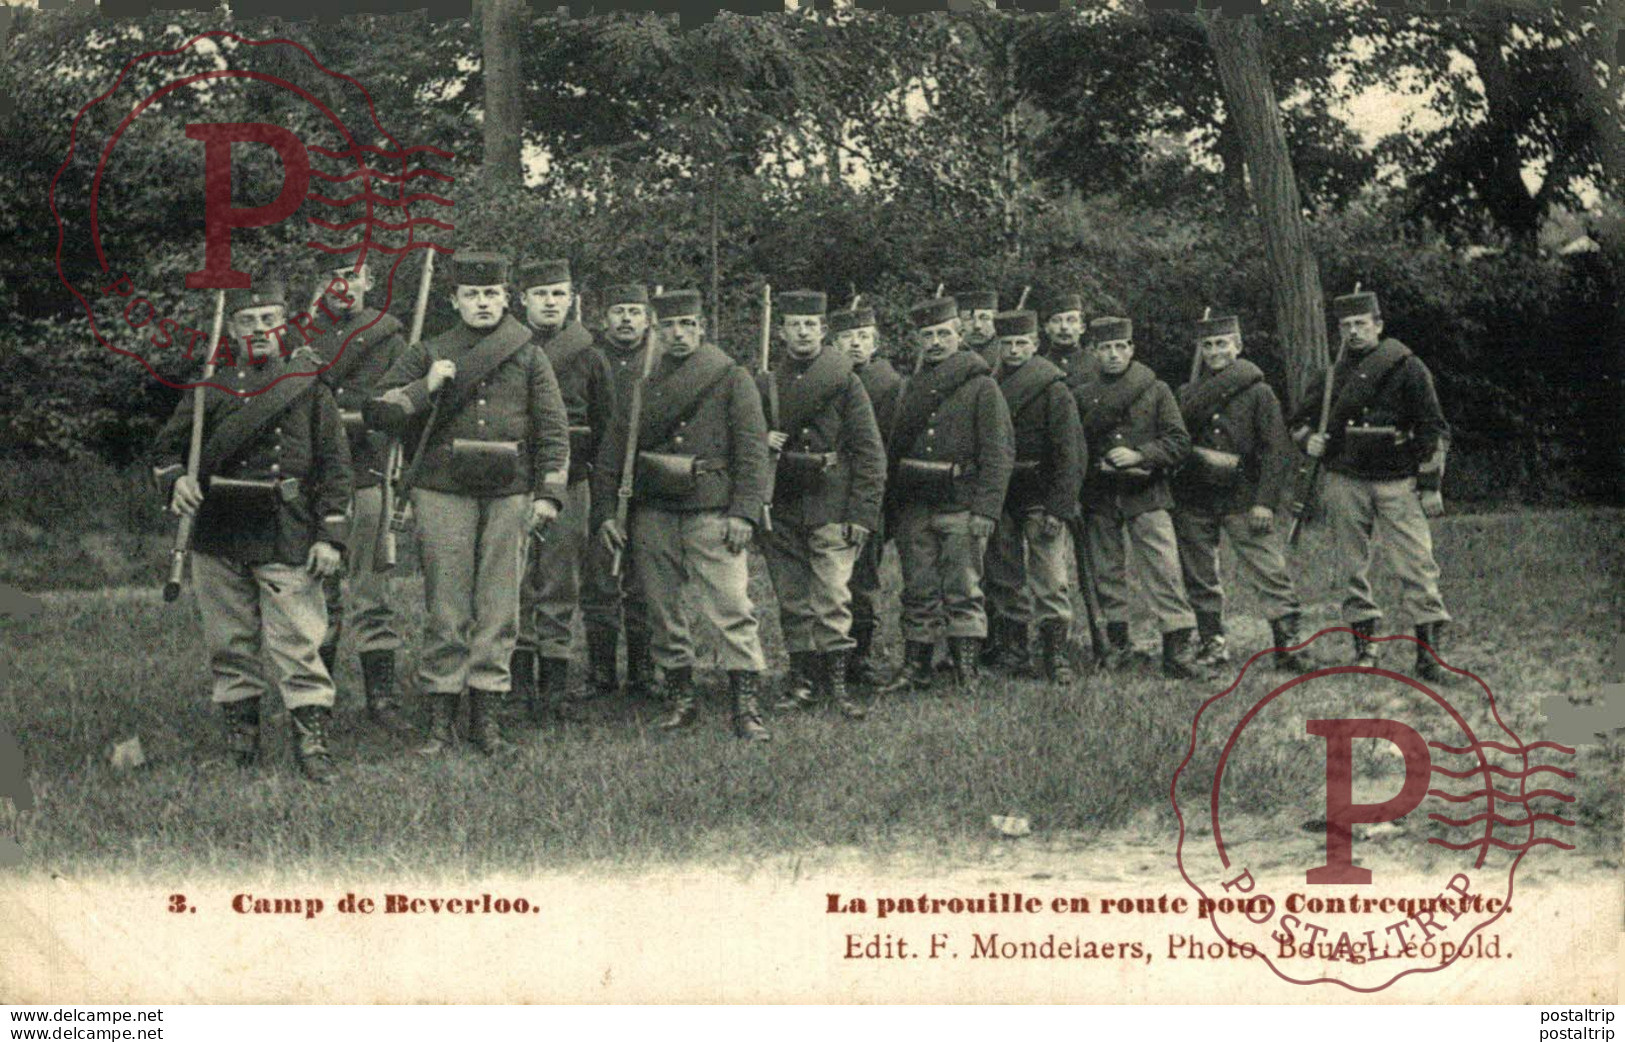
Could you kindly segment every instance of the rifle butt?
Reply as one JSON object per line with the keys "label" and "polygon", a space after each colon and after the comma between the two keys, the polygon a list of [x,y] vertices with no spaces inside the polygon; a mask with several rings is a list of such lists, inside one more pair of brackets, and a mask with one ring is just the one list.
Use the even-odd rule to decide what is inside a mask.
{"label": "rifle butt", "polygon": [[183,584],[186,561],[190,546],[195,520],[193,516],[183,515],[179,525],[175,544],[171,551],[169,572],[163,591],[163,600],[167,603],[171,603],[178,599]]}

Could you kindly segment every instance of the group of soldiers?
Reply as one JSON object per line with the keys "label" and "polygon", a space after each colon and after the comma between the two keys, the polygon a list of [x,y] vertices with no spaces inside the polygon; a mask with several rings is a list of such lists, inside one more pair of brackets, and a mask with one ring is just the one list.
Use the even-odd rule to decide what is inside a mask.
{"label": "group of soldiers", "polygon": [[[508,702],[533,722],[578,718],[581,699],[615,694],[662,703],[661,729],[680,730],[697,719],[695,625],[702,620],[730,689],[733,732],[751,742],[772,738],[760,706],[766,662],[748,582],[749,548],[760,548],[774,591],[790,667],[775,708],[788,713],[828,705],[850,720],[864,719],[873,695],[976,682],[987,668],[1075,683],[1071,641],[1075,566],[1104,670],[1140,668],[1130,635],[1131,569],[1161,633],[1161,673],[1176,680],[1209,676],[1228,659],[1218,545],[1226,538],[1270,620],[1278,668],[1302,672],[1300,606],[1285,551],[1285,502],[1305,461],[1324,470],[1322,501],[1348,581],[1343,607],[1359,665],[1375,665],[1378,609],[1368,576],[1376,541],[1388,545],[1419,639],[1436,648],[1444,611],[1426,516],[1438,512],[1447,430],[1427,367],[1384,330],[1375,294],[1355,292],[1332,301],[1342,346],[1325,397],[1291,419],[1244,349],[1236,317],[1206,317],[1197,324],[1192,379],[1175,392],[1135,357],[1131,319],[1085,316],[1079,295],[1058,293],[1031,310],[1001,311],[991,289],[925,298],[909,311],[915,350],[905,378],[881,353],[873,309],[829,310],[825,294],[806,290],[777,297],[778,362],[753,374],[709,340],[701,294],[628,284],[603,289],[600,331],[587,330],[568,263],[465,250],[452,258],[452,329],[411,344],[400,322],[368,305],[374,281],[364,264],[326,272],[341,289],[295,328],[314,337],[291,355],[218,354],[220,388],[202,392],[204,440],[195,466],[186,455],[195,402],[185,399],[158,438],[153,473],[173,512],[193,518],[192,576],[230,758],[246,767],[259,756],[261,699],[273,682],[290,713],[296,763],[315,782],[335,776],[328,731],[340,630],[351,628],[371,718],[390,730],[408,730],[397,694],[395,584],[372,560],[388,500],[400,493],[415,516],[426,607],[416,686],[427,703],[426,756],[469,742],[488,757],[510,751]],[[229,291],[225,308],[233,344],[286,331],[290,308],[282,285],[265,278],[256,289]],[[901,558],[903,665],[884,669],[875,646],[881,555],[890,541]],[[573,623],[581,616],[588,672],[580,695],[568,683]],[[1443,672],[1419,647],[1417,673],[1437,681]]]}

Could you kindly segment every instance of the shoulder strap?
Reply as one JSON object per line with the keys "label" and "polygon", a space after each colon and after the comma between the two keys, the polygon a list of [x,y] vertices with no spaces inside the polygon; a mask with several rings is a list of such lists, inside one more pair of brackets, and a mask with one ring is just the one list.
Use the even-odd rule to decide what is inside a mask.
{"label": "shoulder strap", "polygon": [[1332,405],[1328,429],[1341,428],[1378,396],[1389,380],[1412,355],[1409,349],[1395,340],[1385,341],[1369,355],[1350,370]]}
{"label": "shoulder strap", "polygon": [[[1053,384],[1066,382],[1066,374],[1047,360],[1035,357],[1027,363],[1012,377],[1006,397],[1013,423],[1046,393]],[[1030,367],[1042,362],[1042,367],[1028,374]]]}
{"label": "shoulder strap", "polygon": [[515,356],[531,339],[530,329],[506,315],[502,322],[496,329],[481,340],[468,357],[459,360],[456,379],[441,393],[449,395],[439,408],[437,426],[442,427],[477,395],[479,384],[504,363]]}
{"label": "shoulder strap", "polygon": [[695,379],[690,396],[664,409],[650,410],[646,391],[644,416],[638,440],[640,447],[657,445],[665,441],[679,425],[695,415],[718,387],[733,374],[738,367],[734,360],[713,346],[709,352],[692,360],[702,366],[692,374]]}
{"label": "shoulder strap", "polygon": [[205,441],[201,451],[199,467],[200,473],[213,473],[230,460],[261,431],[293,406],[317,385],[318,379],[305,375],[292,375],[279,381],[266,390],[250,397],[243,406],[227,416]]}

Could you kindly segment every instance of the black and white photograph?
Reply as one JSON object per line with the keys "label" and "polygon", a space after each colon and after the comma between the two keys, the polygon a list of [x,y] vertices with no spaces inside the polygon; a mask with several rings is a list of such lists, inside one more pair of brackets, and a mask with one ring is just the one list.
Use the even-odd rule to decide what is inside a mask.
{"label": "black and white photograph", "polygon": [[[451,9],[204,3],[185,9],[45,0],[0,7],[0,432],[0,1001],[9,1004],[910,1004],[1607,1006],[1620,1003],[1625,807],[1625,657],[1619,560],[1625,541],[1625,85],[1619,0],[1267,0],[1248,9],[1076,0],[1049,11],[962,0],[906,11],[806,0],[768,11],[628,9],[474,0]],[[1532,1008],[1503,1023],[1518,1037],[1612,1037],[1548,1034]]]}

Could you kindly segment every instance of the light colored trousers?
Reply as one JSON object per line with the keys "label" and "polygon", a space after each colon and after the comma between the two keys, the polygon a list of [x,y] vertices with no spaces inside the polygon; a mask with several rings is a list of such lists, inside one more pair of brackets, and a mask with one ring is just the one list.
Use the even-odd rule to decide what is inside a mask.
{"label": "light colored trousers", "polygon": [[720,511],[677,512],[636,505],[630,519],[630,546],[643,587],[643,598],[650,627],[653,660],[664,671],[695,666],[696,658],[685,597],[692,597],[696,609],[718,634],[720,667],[728,672],[766,670],[755,611],[748,592],[748,552],[731,552],[723,542],[728,518]]}
{"label": "light colored trousers", "polygon": [[261,666],[262,655],[270,660],[278,689],[287,708],[334,705],[335,687],[317,651],[327,623],[321,583],[300,566],[276,563],[250,566],[208,552],[192,553],[192,584],[200,610],[212,676],[212,701],[226,703],[261,697],[268,689]]}
{"label": "light colored trousers", "polygon": [[322,643],[329,646],[337,643],[341,626],[348,621],[357,652],[393,651],[399,648],[401,640],[394,626],[391,572],[378,573],[373,570],[375,542],[382,509],[382,488],[376,486],[355,490],[347,538],[346,567],[342,575],[328,578],[323,585],[329,622]]}
{"label": "light colored trousers", "polygon": [[898,511],[896,537],[902,569],[903,587],[902,594],[903,636],[906,641],[932,644],[945,630],[948,637],[986,637],[987,625],[982,577],[987,538],[971,534],[971,514],[967,511],[936,513],[927,505],[908,503]]}
{"label": "light colored trousers", "polygon": [[1434,558],[1429,523],[1421,507],[1414,477],[1376,482],[1355,478],[1327,470],[1324,475],[1322,489],[1323,505],[1330,522],[1338,560],[1347,571],[1348,590],[1342,605],[1343,619],[1349,623],[1381,619],[1383,614],[1375,602],[1369,576],[1376,544],[1385,547],[1392,567],[1401,584],[1403,602],[1415,625],[1450,620],[1439,590],[1440,570]]}
{"label": "light colored trousers", "polygon": [[850,584],[859,549],[842,538],[839,525],[824,525],[813,528],[779,522],[763,539],[765,560],[780,609],[781,627],[787,652],[840,652],[856,645],[850,634],[853,618]]}
{"label": "light colored trousers", "polygon": [[1127,552],[1131,544],[1140,583],[1162,634],[1195,627],[1195,621],[1182,584],[1178,551],[1172,522],[1168,510],[1157,509],[1126,518],[1118,511],[1087,511],[1085,517],[1085,530],[1095,571],[1096,591],[1106,622],[1129,622],[1130,593]]}
{"label": "light colored trousers", "polygon": [[528,540],[527,565],[520,591],[520,625],[517,648],[536,651],[541,658],[566,659],[570,653],[573,618],[577,612],[582,590],[582,570],[589,561],[588,534],[590,504],[589,482],[583,479],[569,486],[561,514],[543,530],[541,537]]}
{"label": "light colored trousers", "polygon": [[1029,514],[1020,517],[1004,512],[987,550],[985,576],[990,614],[1023,626],[1051,621],[1070,623],[1073,617],[1069,557],[1071,538],[1064,522],[1056,534],[1044,536],[1041,515]]}
{"label": "light colored trousers", "polygon": [[1268,619],[1272,621],[1301,612],[1282,548],[1283,535],[1279,523],[1269,533],[1253,533],[1246,513],[1217,514],[1180,508],[1173,515],[1184,584],[1193,611],[1223,616],[1225,600],[1220,574],[1219,554],[1221,534],[1227,538],[1238,562],[1241,577],[1257,595]]}
{"label": "light colored trousers", "polygon": [[523,572],[531,502],[529,494],[482,498],[414,489],[411,500],[417,517],[427,616],[418,672],[423,692],[434,694],[457,694],[468,688],[502,693],[511,689],[509,662],[517,637],[519,621],[519,586]]}

